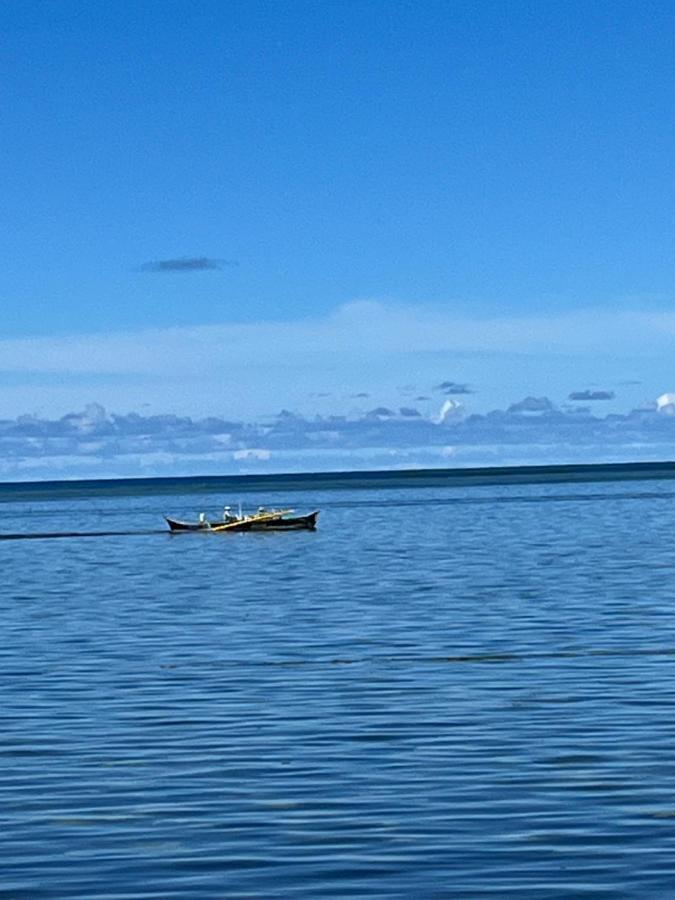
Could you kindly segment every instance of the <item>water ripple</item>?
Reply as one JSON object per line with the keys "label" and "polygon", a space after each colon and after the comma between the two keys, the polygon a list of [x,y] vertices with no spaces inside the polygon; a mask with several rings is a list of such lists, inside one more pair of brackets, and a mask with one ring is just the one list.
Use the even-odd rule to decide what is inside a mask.
{"label": "water ripple", "polygon": [[[75,499],[49,511],[49,533],[69,534],[70,540],[7,541],[2,547],[0,675],[0,825],[3,835],[0,898],[166,898],[391,896],[396,897],[632,898],[670,896],[675,873],[675,611],[668,544],[670,506],[654,482],[648,492],[596,485],[552,498],[546,486],[466,489],[464,499],[440,488],[405,491],[357,491],[293,497],[295,507],[325,507],[317,534],[241,535],[231,539],[162,539],[156,534],[164,508],[178,512],[207,506],[208,496],[147,497]],[[16,534],[23,509],[5,502],[0,532]],[[33,523],[48,506],[35,503]]]}

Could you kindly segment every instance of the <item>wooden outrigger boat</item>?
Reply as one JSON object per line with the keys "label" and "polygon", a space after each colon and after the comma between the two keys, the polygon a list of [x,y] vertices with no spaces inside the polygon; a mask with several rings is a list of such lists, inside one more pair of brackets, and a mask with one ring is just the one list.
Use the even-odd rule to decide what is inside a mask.
{"label": "wooden outrigger boat", "polygon": [[175,519],[165,516],[171,532],[226,532],[276,530],[315,530],[319,512],[318,510],[303,516],[293,517],[289,515],[294,510],[271,510],[269,511],[260,511],[256,513],[213,522],[201,518],[196,522],[188,522]]}

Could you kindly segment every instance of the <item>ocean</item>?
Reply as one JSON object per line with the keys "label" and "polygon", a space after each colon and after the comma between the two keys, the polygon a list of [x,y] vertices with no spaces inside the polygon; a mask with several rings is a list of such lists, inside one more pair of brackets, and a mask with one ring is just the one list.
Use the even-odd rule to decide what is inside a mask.
{"label": "ocean", "polygon": [[[0,485],[1,640],[0,645],[0,899],[12,898],[274,898],[368,897],[661,898],[675,895],[675,552],[671,546],[675,466],[565,467],[539,470],[369,474]],[[249,508],[260,504],[321,511],[317,532],[170,535],[161,517],[195,518],[241,502]]]}

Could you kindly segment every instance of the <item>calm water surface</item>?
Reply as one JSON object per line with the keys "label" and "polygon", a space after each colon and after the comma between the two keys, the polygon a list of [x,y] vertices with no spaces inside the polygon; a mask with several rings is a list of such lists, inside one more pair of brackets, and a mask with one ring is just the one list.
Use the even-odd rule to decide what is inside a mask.
{"label": "calm water surface", "polygon": [[212,494],[132,495],[0,503],[0,533],[135,532],[112,535],[0,541],[2,637],[0,644],[0,898],[431,897],[675,897],[675,482],[630,483],[353,490],[246,496],[246,502],[322,509],[317,533],[170,536],[162,531],[164,514],[218,513],[224,497]]}

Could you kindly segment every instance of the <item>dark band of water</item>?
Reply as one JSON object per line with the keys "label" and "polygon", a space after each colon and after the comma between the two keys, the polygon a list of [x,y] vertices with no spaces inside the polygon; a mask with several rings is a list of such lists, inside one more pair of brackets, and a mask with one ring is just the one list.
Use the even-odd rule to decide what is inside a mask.
{"label": "dark band of water", "polygon": [[350,471],[342,472],[259,474],[224,476],[205,476],[25,482],[0,484],[0,503],[22,499],[59,499],[91,496],[190,493],[236,493],[307,490],[336,490],[370,488],[414,488],[457,485],[524,484],[579,482],[601,482],[621,480],[675,479],[675,461],[637,463],[581,464],[534,466],[399,470],[395,471]]}

